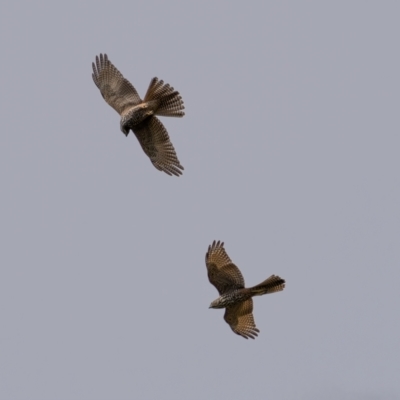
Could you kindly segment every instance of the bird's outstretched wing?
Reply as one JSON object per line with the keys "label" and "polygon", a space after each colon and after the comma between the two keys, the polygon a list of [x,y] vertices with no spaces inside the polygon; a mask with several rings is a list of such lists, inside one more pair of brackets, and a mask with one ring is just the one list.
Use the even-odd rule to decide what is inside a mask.
{"label": "bird's outstretched wing", "polygon": [[253,302],[251,298],[250,299],[228,307],[226,308],[224,318],[233,331],[235,333],[247,339],[250,338],[255,339],[256,336],[258,336],[259,331],[256,327],[252,313],[253,309]]}
{"label": "bird's outstretched wing", "polygon": [[224,243],[219,241],[218,242],[214,241],[209,247],[205,259],[208,272],[208,276],[210,283],[216,287],[220,295],[231,289],[244,288],[244,279],[240,271],[236,265],[232,263],[224,248]]}
{"label": "bird's outstretched wing", "polygon": [[142,148],[153,164],[157,169],[166,173],[169,175],[174,175],[178,176],[181,175],[184,168],[180,163],[178,159],[174,148],[170,140],[166,129],[157,117],[151,116],[138,125],[135,125],[133,130]]}
{"label": "bird's outstretched wing", "polygon": [[106,102],[120,114],[126,109],[141,103],[142,101],[136,90],[130,82],[126,79],[123,76],[113,64],[109,60],[106,54],[100,54],[100,56],[96,56],[96,63],[92,63],[93,71],[92,77],[94,82],[99,89]]}

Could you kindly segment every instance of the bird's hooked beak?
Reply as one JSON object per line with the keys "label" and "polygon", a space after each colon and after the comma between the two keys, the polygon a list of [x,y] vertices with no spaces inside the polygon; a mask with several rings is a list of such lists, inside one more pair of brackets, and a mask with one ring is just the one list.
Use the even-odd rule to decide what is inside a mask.
{"label": "bird's hooked beak", "polygon": [[125,127],[121,128],[122,131],[126,137],[127,137],[130,131],[130,128],[126,128]]}

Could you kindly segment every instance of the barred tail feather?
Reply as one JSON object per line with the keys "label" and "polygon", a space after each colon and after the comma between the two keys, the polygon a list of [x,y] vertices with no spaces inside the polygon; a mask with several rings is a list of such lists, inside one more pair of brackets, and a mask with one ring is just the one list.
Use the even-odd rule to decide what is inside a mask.
{"label": "barred tail feather", "polygon": [[158,78],[153,78],[151,81],[143,102],[154,102],[159,104],[154,114],[160,116],[183,117],[184,115],[184,103],[178,91],[176,91],[169,84],[165,84],[162,80],[158,80]]}
{"label": "barred tail feather", "polygon": [[267,294],[282,291],[285,287],[285,280],[275,275],[271,275],[270,277],[261,283],[249,289],[252,291],[252,292],[254,296]]}

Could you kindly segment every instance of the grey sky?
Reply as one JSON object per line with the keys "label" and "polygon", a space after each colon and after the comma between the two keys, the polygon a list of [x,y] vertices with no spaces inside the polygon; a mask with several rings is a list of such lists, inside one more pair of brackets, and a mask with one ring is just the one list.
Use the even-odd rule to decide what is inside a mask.
{"label": "grey sky", "polygon": [[[0,79],[1,140],[0,145],[1,180],[0,399],[229,399],[390,399],[400,399],[399,293],[400,281],[400,158],[399,3],[394,1],[278,2],[208,1],[158,1],[133,2],[1,2],[0,13],[1,72]],[[119,115],[105,103],[91,78],[91,63],[102,51],[143,95],[153,75],[173,85],[182,95],[187,109],[184,119],[162,118],[185,170],[182,178],[170,177],[154,168],[131,133],[127,139],[119,130]],[[235,336],[223,319],[223,311],[207,309],[218,293],[208,281],[203,256],[213,239],[223,240],[230,256],[241,269],[248,285],[256,284],[275,273],[287,280],[284,292],[255,299],[254,316],[261,335],[254,341]]]}

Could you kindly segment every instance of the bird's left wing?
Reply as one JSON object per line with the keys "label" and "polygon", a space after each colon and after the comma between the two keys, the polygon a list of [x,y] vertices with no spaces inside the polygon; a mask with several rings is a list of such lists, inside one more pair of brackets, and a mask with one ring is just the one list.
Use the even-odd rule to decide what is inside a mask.
{"label": "bird's left wing", "polygon": [[120,114],[126,109],[141,103],[142,101],[136,90],[130,82],[126,79],[123,76],[115,66],[109,60],[107,55],[100,54],[100,56],[96,56],[96,63],[92,63],[93,72],[92,76],[94,82],[99,89],[106,102]]}
{"label": "bird's left wing", "polygon": [[138,125],[134,126],[133,130],[142,148],[153,164],[157,169],[171,175],[180,176],[184,168],[180,163],[177,157],[174,147],[171,142],[168,134],[165,128],[158,118],[154,116],[151,116]]}
{"label": "bird's left wing", "polygon": [[256,327],[252,311],[253,311],[253,302],[251,298],[247,300],[228,307],[226,308],[224,317],[225,321],[229,324],[233,332],[247,339],[250,338],[255,339],[256,336],[258,336],[259,331]]}

